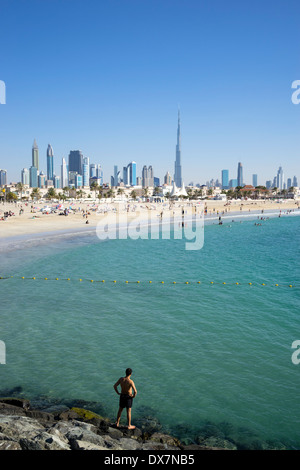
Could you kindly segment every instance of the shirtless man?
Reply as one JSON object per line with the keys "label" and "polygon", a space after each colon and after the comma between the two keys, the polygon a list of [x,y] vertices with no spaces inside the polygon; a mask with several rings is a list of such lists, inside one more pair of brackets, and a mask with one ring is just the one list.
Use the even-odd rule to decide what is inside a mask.
{"label": "shirtless man", "polygon": [[[114,388],[117,394],[120,395],[119,408],[117,416],[116,426],[119,427],[120,420],[123,409],[126,407],[127,411],[128,429],[135,429],[135,426],[131,426],[131,415],[132,399],[137,395],[137,391],[134,383],[131,379],[132,370],[129,367],[126,371],[126,376],[121,378],[114,384]],[[118,390],[119,385],[121,386],[121,394]],[[133,394],[132,392],[133,389]]]}

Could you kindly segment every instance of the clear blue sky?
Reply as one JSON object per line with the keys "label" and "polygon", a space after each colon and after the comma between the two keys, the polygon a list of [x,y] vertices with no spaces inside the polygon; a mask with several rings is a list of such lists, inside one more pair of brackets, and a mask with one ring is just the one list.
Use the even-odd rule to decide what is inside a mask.
{"label": "clear blue sky", "polygon": [[300,79],[300,0],[269,1],[259,0],[54,0],[0,0],[0,80],[5,81],[7,89],[6,105],[0,105],[0,168],[8,169],[8,181],[19,181],[21,168],[31,166],[31,148],[35,137],[40,149],[40,165],[46,173],[46,150],[49,142],[53,147],[55,156],[55,170],[60,174],[61,157],[68,157],[70,150],[80,149],[91,161],[102,165],[105,181],[110,181],[114,163],[121,168],[132,160],[136,161],[139,176],[143,165],[153,164],[155,175],[161,178],[168,170],[173,176],[174,168],[178,104],[181,111],[182,137],[182,162],[184,182],[204,183],[211,178],[220,178],[222,168],[228,169],[230,178],[235,178],[238,161],[243,162],[245,182],[251,183],[251,173],[257,173],[259,185],[274,177],[280,164],[286,177],[300,176],[300,106],[291,103],[292,81]]}

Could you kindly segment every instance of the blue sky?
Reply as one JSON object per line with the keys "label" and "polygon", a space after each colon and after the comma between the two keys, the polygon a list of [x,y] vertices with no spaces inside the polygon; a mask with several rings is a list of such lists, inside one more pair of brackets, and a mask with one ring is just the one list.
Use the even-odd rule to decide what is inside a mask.
{"label": "blue sky", "polygon": [[300,79],[300,30],[299,25],[300,5],[298,0],[272,1],[174,0],[0,0],[0,79],[6,82],[6,105],[0,105],[0,168],[8,169],[8,181],[19,181],[21,168],[31,166],[31,148],[35,137],[39,146],[41,167],[46,173],[46,150],[49,142],[54,148],[55,170],[59,175],[62,156],[67,158],[70,150],[80,149],[91,161],[102,165],[105,181],[110,181],[114,163],[121,168],[132,160],[136,161],[139,176],[143,165],[153,165],[155,175],[161,178],[168,170],[173,176],[174,168],[178,105],[181,111],[183,180],[187,184],[191,182],[203,184],[212,178],[220,178],[222,169],[229,169],[229,178],[236,178],[237,164],[243,162],[245,182],[251,183],[251,173],[257,173],[259,185],[273,178],[281,164],[286,177],[300,176],[299,154],[300,106],[291,103],[292,81]]}

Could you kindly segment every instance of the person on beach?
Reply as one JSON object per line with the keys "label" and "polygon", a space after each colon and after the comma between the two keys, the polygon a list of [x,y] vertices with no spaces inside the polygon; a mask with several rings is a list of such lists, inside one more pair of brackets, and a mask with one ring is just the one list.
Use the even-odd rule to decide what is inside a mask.
{"label": "person on beach", "polygon": [[[132,402],[133,398],[137,395],[137,391],[134,383],[132,379],[131,380],[132,369],[128,368],[126,370],[126,376],[121,378],[114,384],[114,388],[117,394],[120,395],[119,408],[117,416],[116,426],[119,427],[120,420],[123,409],[126,408],[127,412],[128,429],[135,429],[135,426],[131,425],[131,414]],[[121,388],[121,392],[119,392],[118,388],[119,384]],[[133,389],[133,394],[132,392]]]}

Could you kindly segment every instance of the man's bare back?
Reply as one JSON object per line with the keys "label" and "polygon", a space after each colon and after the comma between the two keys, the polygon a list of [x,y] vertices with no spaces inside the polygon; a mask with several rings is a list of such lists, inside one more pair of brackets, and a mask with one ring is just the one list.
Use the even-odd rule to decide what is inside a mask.
{"label": "man's bare back", "polygon": [[[130,396],[135,397],[136,393],[137,393],[136,390],[134,382],[128,377],[122,377],[116,382],[115,387],[116,388],[119,384],[121,388],[121,393],[125,395],[129,395]],[[134,393],[132,393],[132,388],[134,391]]]}

